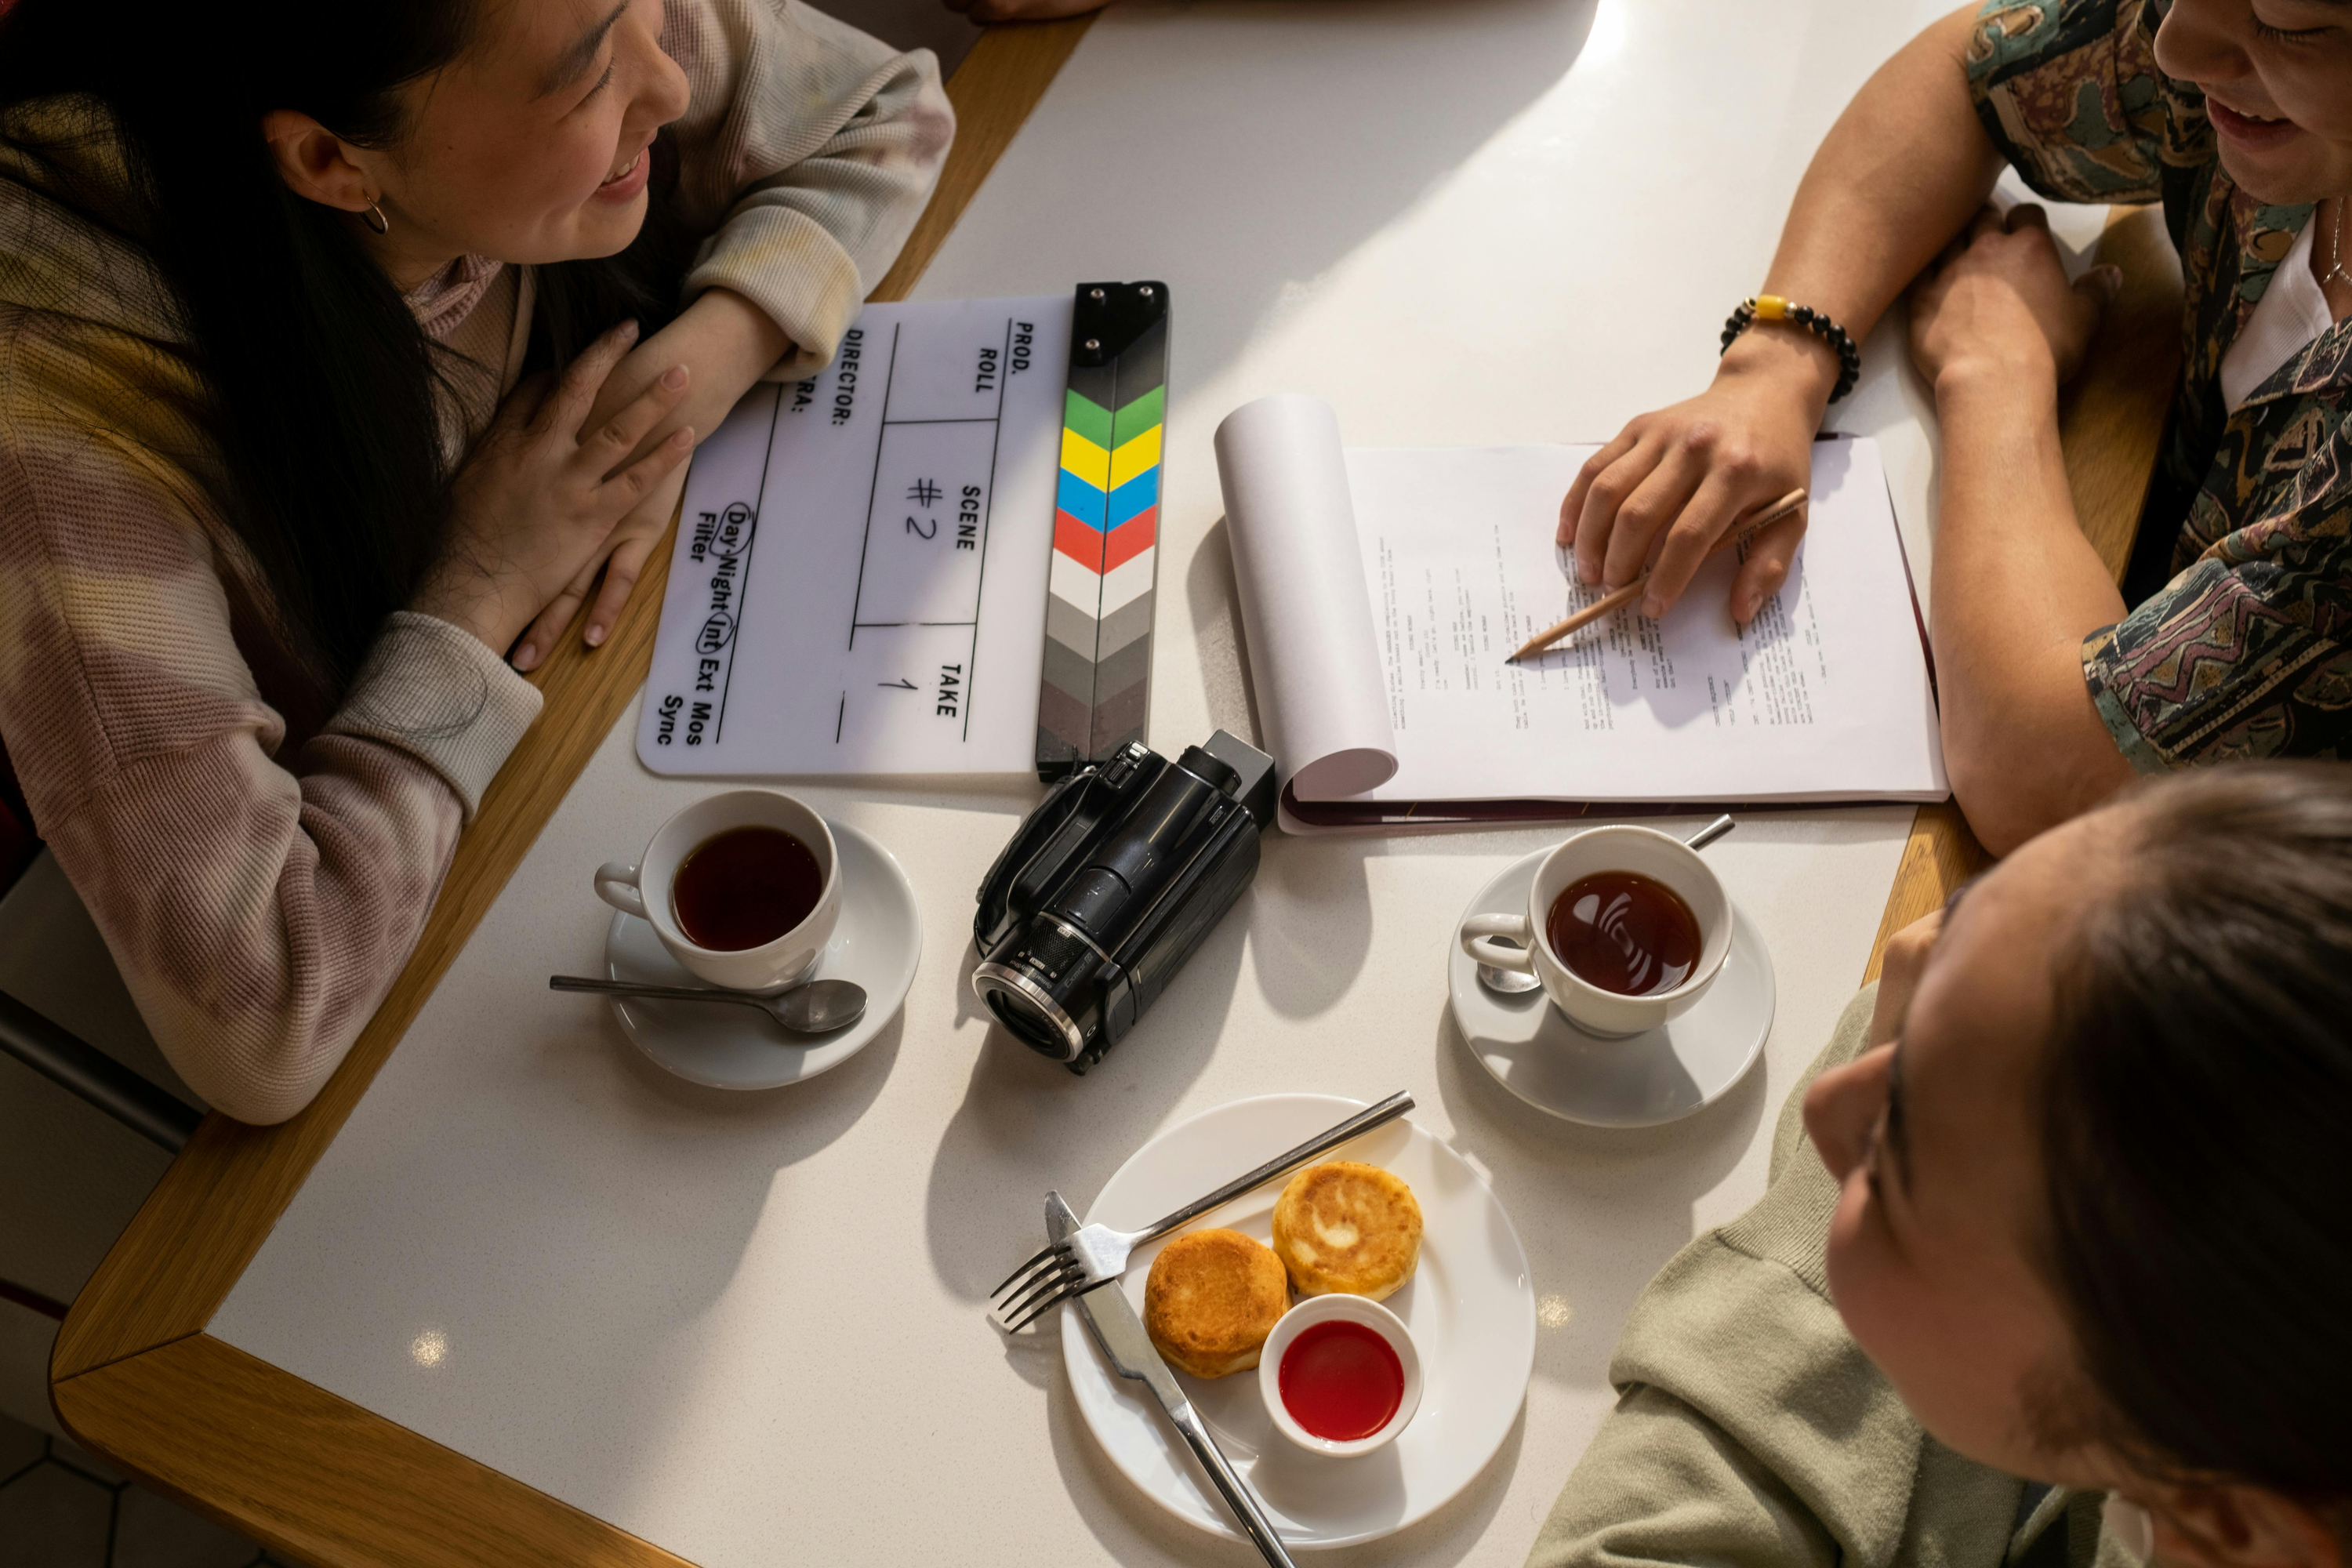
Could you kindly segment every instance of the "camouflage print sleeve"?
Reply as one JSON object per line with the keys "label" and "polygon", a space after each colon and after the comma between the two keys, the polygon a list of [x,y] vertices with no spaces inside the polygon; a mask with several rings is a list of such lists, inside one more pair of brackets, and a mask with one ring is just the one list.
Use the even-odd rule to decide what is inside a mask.
{"label": "camouflage print sleeve", "polygon": [[2190,150],[2185,143],[2208,134],[2200,98],[2162,78],[2154,59],[2153,38],[2168,0],[1989,0],[1976,20],[1968,47],[1967,67],[1975,110],[2002,154],[2036,193],[2051,200],[2092,204],[2147,202],[2158,199],[2164,169],[2183,161]]}

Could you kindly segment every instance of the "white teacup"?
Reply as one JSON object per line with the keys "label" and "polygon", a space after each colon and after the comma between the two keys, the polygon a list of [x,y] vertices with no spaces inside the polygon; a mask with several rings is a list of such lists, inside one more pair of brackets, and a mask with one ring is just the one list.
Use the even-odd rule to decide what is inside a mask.
{"label": "white teacup", "polygon": [[[1643,1034],[1685,1012],[1699,1000],[1719,973],[1730,950],[1734,924],[1731,906],[1721,883],[1701,855],[1664,833],[1640,826],[1613,826],[1591,829],[1567,840],[1545,858],[1531,882],[1527,914],[1479,913],[1466,918],[1458,933],[1463,949],[1479,963],[1536,976],[1550,1001],[1581,1031],[1609,1038]],[[1551,949],[1545,931],[1553,902],[1567,887],[1588,875],[1603,871],[1629,871],[1655,879],[1679,896],[1697,919],[1703,940],[1699,955],[1688,976],[1672,990],[1630,996],[1595,985],[1576,975]],[[1513,938],[1522,945],[1509,948],[1491,939],[1500,936]]]}
{"label": "white teacup", "polygon": [[[771,991],[799,982],[814,968],[834,932],[841,908],[840,862],[835,841],[823,817],[802,802],[777,790],[744,789],[709,796],[672,816],[654,834],[639,863],[607,862],[593,875],[596,894],[614,908],[646,920],[675,959],[694,975],[714,985],[747,991]],[[677,921],[672,887],[680,866],[693,851],[719,834],[749,826],[783,830],[803,843],[816,858],[823,881],[817,904],[798,925],[762,945],[732,951],[704,948],[688,937]]]}

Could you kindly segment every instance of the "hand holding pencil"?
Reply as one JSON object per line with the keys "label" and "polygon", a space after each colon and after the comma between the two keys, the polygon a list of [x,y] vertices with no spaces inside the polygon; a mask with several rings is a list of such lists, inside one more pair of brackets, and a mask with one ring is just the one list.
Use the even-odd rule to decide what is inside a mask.
{"label": "hand holding pencil", "polygon": [[[1530,638],[1505,660],[1513,663],[1546,649],[1577,630],[1640,598],[1647,585],[1651,573],[1646,568],[1632,581]],[[1800,487],[1747,516],[1736,521],[1708,553],[1712,555],[1754,537],[1764,529],[1799,511],[1808,504],[1808,491]]]}

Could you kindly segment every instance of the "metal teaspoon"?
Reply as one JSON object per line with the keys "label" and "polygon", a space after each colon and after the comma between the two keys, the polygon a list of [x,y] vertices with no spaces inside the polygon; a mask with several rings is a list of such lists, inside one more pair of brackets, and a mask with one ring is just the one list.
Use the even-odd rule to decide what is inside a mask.
{"label": "metal teaspoon", "polygon": [[[1538,988],[1541,983],[1534,974],[1500,969],[1485,963],[1477,963],[1476,972],[1480,984],[1499,994],[1521,994]],[[1686,847],[1696,851],[1703,849],[1733,830],[1737,824],[1730,815],[1723,814],[1684,840]],[[1509,945],[1517,945],[1511,938],[1497,937],[1491,940]]]}
{"label": "metal teaspoon", "polygon": [[771,996],[718,988],[671,986],[553,974],[549,983],[551,990],[640,996],[659,999],[733,1003],[761,1009],[789,1031],[806,1035],[833,1032],[856,1021],[867,1007],[866,989],[846,980],[828,979],[803,983]]}

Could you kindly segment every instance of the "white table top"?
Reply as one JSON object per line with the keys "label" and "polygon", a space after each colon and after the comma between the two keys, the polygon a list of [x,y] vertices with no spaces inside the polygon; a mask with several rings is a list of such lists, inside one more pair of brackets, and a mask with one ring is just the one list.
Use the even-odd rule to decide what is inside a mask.
{"label": "white table top", "polygon": [[[1079,1205],[1159,1126],[1224,1100],[1265,1091],[1416,1092],[1419,1119],[1486,1172],[1529,1250],[1542,1327],[1526,1412],[1494,1463],[1460,1500],[1399,1539],[1328,1559],[1516,1563],[1612,1397],[1604,1364],[1634,1294],[1675,1248],[1759,1193],[1772,1116],[1861,975],[1911,814],[1893,806],[1758,816],[1709,854],[1772,948],[1780,1007],[1763,1068],[1711,1110],[1669,1128],[1605,1135],[1555,1122],[1507,1096],[1468,1056],[1445,1016],[1444,960],[1455,917],[1482,881],[1558,829],[1270,842],[1255,885],[1133,1036],[1082,1079],[992,1033],[968,989],[972,889],[1037,789],[1028,783],[796,790],[892,847],[917,881],[929,944],[902,1019],[857,1058],[809,1085],[743,1097],[687,1086],[638,1058],[600,1002],[548,994],[544,975],[595,971],[607,919],[588,875],[709,786],[648,776],[633,759],[634,710],[619,721],[209,1328],[214,1335],[709,1568],[779,1561],[1254,1562],[1167,1519],[1109,1468],[1075,1415],[1052,1325],[1007,1342],[982,1319],[983,1292],[1037,1244],[1042,1192],[1056,1185]],[[1121,7],[1095,26],[929,271],[923,292],[940,297],[1054,290],[1082,278],[1164,278],[1177,310],[1151,739],[1178,747],[1221,725],[1252,734],[1209,435],[1224,411],[1265,391],[1319,392],[1359,443],[1598,439],[1629,414],[1702,384],[1722,313],[1756,285],[1802,163],[1853,88],[1940,4],[1756,5],[1750,0],[1207,0]],[[1881,437],[1916,567],[1925,563],[1930,449],[1885,332],[1842,426]]]}

